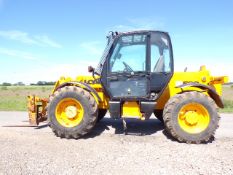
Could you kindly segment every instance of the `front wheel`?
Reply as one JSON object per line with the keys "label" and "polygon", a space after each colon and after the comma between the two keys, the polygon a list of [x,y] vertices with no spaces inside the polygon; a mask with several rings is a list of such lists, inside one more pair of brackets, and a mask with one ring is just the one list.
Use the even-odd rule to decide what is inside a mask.
{"label": "front wheel", "polygon": [[163,117],[165,124],[166,129],[168,133],[181,142],[192,143],[196,143],[207,142],[213,137],[215,132],[218,127],[219,120],[220,118],[218,114],[215,106],[215,102],[208,96],[198,92],[184,92],[186,93],[176,95],[169,100],[165,106],[164,111]]}
{"label": "front wheel", "polygon": [[57,90],[52,96],[51,94],[50,100],[48,106],[48,117],[50,125],[53,131],[56,135],[60,137],[73,138],[78,138],[86,134],[91,131],[97,121],[98,111],[97,105],[93,97],[90,93],[83,89],[78,87],[72,86],[68,86]]}

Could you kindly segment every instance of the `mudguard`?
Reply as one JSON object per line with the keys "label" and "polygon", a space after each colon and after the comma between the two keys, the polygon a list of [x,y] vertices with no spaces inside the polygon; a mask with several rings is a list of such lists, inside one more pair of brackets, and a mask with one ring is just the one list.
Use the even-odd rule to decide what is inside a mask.
{"label": "mudguard", "polygon": [[77,86],[82,88],[86,90],[92,94],[96,101],[98,103],[102,101],[100,97],[94,88],[93,88],[87,84],[82,82],[68,82],[61,84],[57,87],[54,89],[54,92],[58,89],[62,88],[66,86]]}
{"label": "mudguard", "polygon": [[194,82],[190,82],[192,83],[186,83],[175,87],[179,88],[184,89],[182,88],[191,87],[196,87],[201,89],[207,91],[207,92],[212,99],[214,100],[218,107],[223,108],[224,108],[224,106],[223,102],[221,98],[215,90],[215,89],[212,88],[212,87],[202,84]]}
{"label": "mudguard", "polygon": [[[46,121],[47,119],[46,111],[47,111],[46,107],[49,100],[47,99],[43,99],[39,97],[32,95],[30,96],[28,96],[28,102],[27,100],[29,119],[29,123],[34,126],[38,126],[40,122]],[[92,95],[95,99],[97,103],[101,102],[101,99],[95,89],[94,89],[87,84],[86,83],[78,82],[66,82],[68,83],[64,83],[56,87],[53,92],[54,92],[60,88],[67,86],[77,86],[86,90],[92,94]]]}

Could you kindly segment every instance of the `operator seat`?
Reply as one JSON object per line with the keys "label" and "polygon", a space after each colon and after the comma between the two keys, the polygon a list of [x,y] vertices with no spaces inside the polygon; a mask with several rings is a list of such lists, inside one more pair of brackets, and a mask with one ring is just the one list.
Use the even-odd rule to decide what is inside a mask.
{"label": "operator seat", "polygon": [[161,55],[154,67],[153,72],[164,72],[165,70],[165,62],[164,57],[165,56]]}

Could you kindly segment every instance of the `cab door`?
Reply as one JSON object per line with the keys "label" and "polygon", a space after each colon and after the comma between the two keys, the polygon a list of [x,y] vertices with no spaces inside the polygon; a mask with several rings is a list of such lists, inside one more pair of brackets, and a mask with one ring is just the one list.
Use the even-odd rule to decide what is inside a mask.
{"label": "cab door", "polygon": [[152,32],[150,38],[150,49],[151,71],[150,69],[151,75],[151,79],[150,86],[151,92],[153,92],[157,94],[161,93],[163,90],[167,85],[171,78],[173,74],[173,60],[172,47],[169,35],[167,33],[161,32]]}
{"label": "cab door", "polygon": [[150,88],[149,90],[150,75],[149,71],[150,67],[148,67],[149,63],[148,56],[148,34],[131,34],[129,35],[124,35],[120,36],[114,44],[105,65],[104,72],[101,79],[102,83],[105,87],[105,89],[109,95],[111,99],[131,99],[146,98],[149,96]]}

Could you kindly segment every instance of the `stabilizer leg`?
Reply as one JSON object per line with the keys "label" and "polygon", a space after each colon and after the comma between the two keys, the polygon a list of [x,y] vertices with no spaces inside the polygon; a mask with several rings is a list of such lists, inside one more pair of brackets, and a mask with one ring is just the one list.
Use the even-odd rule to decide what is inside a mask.
{"label": "stabilizer leg", "polygon": [[127,124],[124,118],[122,118],[123,126],[124,132],[126,136],[128,134],[127,125]]}

